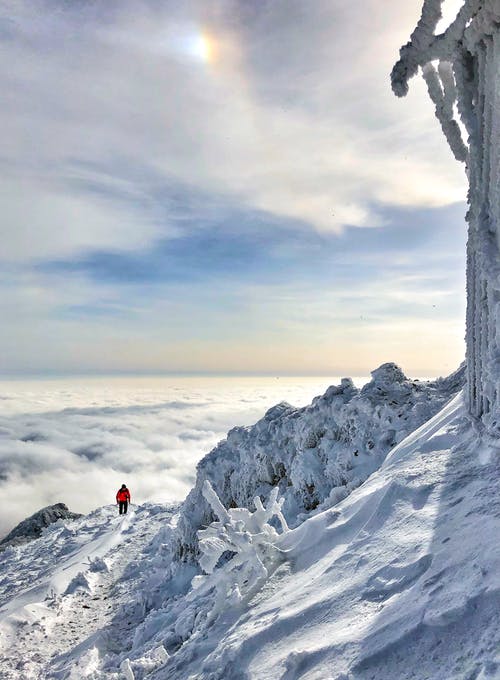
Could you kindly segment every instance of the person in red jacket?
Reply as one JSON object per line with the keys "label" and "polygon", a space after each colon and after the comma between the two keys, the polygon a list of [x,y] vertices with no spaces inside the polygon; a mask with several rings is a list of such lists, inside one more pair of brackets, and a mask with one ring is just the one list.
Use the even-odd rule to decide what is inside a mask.
{"label": "person in red jacket", "polygon": [[124,483],[118,491],[116,495],[116,500],[119,505],[119,515],[127,513],[128,504],[130,501],[130,493],[128,489]]}

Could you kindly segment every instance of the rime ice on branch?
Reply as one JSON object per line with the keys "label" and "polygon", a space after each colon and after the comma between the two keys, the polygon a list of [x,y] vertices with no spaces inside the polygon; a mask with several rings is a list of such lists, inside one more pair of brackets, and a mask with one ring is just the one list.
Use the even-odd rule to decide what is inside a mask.
{"label": "rime ice on branch", "polygon": [[[467,314],[466,349],[468,380],[467,400],[470,413],[481,419],[490,433],[500,435],[500,0],[465,0],[456,18],[442,35],[434,35],[441,16],[442,0],[425,0],[420,20],[412,35],[409,43],[401,48],[400,59],[394,67],[391,76],[393,90],[397,96],[404,96],[408,90],[408,82],[421,68],[442,129],[457,160],[465,162],[470,187],[469,192],[467,263]],[[458,118],[468,138],[464,140]]]}
{"label": "rime ice on branch", "polygon": [[[211,590],[215,591],[215,601],[209,616],[209,621],[230,605],[238,604],[244,596],[251,593],[266,580],[269,574],[269,569],[275,567],[280,558],[279,539],[289,530],[282,512],[283,498],[278,500],[278,486],[273,489],[265,509],[259,496],[254,499],[256,510],[252,512],[246,508],[225,509],[209,481],[205,480],[203,487],[203,495],[219,519],[215,521],[208,527],[198,532],[200,552],[199,564],[207,575],[197,576],[193,579],[193,586],[197,596]],[[281,527],[281,534],[269,523],[273,517],[277,518]],[[223,555],[233,555],[224,564],[216,568]]]}

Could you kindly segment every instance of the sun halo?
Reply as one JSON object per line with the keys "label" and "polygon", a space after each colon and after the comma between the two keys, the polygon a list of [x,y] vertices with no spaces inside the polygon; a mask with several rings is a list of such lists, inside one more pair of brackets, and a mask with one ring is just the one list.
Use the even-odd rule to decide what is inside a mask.
{"label": "sun halo", "polygon": [[216,44],[213,38],[205,33],[201,32],[191,41],[190,52],[196,57],[206,63],[212,63],[215,61],[216,53]]}

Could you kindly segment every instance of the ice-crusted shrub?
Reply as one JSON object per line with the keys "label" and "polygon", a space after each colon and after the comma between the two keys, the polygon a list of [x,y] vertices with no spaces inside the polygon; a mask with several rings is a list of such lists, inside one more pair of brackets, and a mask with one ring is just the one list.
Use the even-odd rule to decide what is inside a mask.
{"label": "ice-crusted shrub", "polygon": [[236,427],[198,464],[196,484],[181,508],[177,531],[176,555],[183,561],[195,564],[198,558],[198,530],[214,519],[213,510],[203,494],[204,481],[208,479],[224,506],[255,509],[254,498],[267,499],[276,487],[284,500],[283,513],[292,528],[307,515],[339,502],[378,468],[388,452],[406,436],[439,411],[463,387],[464,367],[448,378],[427,382],[408,379],[399,367],[388,362],[372,372],[372,380],[359,390],[348,377],[338,385],[329,387],[325,394],[315,398],[309,406],[298,408],[282,403],[270,409],[261,420],[251,427]]}
{"label": "ice-crusted shrub", "polygon": [[[198,532],[200,549],[199,562],[196,566],[176,561],[164,561],[162,569],[152,568],[162,578],[152,583],[146,575],[142,589],[155,588],[154,608],[147,607],[148,614],[135,631],[133,649],[143,649],[146,642],[153,650],[156,645],[162,645],[170,654],[174,654],[192,635],[202,635],[207,626],[216,618],[255,593],[283,560],[286,553],[280,549],[280,542],[290,531],[282,512],[283,498],[278,498],[277,486],[264,505],[259,497],[254,499],[255,511],[244,508],[225,508],[209,481],[205,480],[202,491],[204,499],[213,512],[214,521]],[[152,555],[158,546],[155,540]],[[134,669],[138,663],[133,660]]]}
{"label": "ice-crusted shrub", "polygon": [[[198,530],[200,556],[198,561],[205,574],[194,576],[192,583],[194,591],[192,597],[196,598],[210,591],[215,592],[214,603],[208,618],[211,620],[227,607],[240,603],[243,597],[255,591],[267,578],[270,572],[281,559],[281,553],[277,545],[279,538],[290,530],[282,513],[283,498],[278,499],[278,487],[273,488],[266,509],[258,496],[253,500],[256,510],[252,512],[246,508],[225,509],[209,481],[205,480],[203,487],[203,494],[218,519],[205,529]],[[269,523],[274,516],[279,520],[281,534]]]}

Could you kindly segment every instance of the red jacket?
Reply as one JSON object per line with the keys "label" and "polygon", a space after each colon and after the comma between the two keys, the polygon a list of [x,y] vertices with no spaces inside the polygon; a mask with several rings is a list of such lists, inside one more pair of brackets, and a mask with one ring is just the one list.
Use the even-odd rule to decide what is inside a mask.
{"label": "red jacket", "polygon": [[117,493],[116,496],[116,501],[118,502],[122,501],[126,501],[130,502],[130,493],[127,487],[124,489],[120,488]]}

